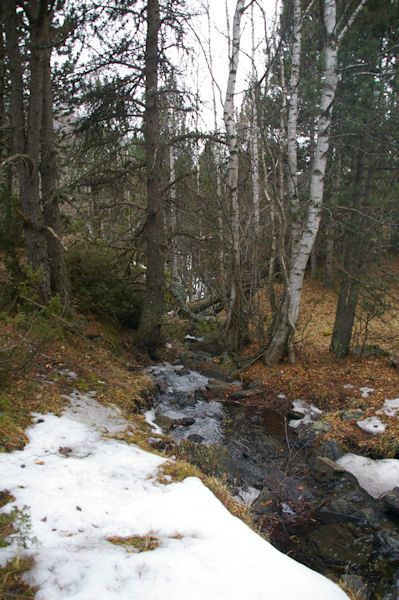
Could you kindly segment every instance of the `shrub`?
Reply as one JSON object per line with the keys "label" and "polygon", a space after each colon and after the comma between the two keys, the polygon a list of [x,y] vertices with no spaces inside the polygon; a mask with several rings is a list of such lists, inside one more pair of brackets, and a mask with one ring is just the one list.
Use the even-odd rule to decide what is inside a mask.
{"label": "shrub", "polygon": [[128,260],[115,257],[110,249],[103,247],[79,243],[70,248],[67,254],[67,261],[72,292],[78,301],[82,311],[90,311],[104,318],[113,319],[123,326],[137,328],[142,308],[143,296],[143,268],[132,264]]}

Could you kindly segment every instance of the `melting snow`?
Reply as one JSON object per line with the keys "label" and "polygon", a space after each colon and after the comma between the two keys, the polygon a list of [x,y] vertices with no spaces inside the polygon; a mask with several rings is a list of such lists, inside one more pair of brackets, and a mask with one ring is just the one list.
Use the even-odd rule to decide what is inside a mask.
{"label": "melting snow", "polygon": [[145,420],[150,426],[153,429],[154,433],[161,434],[162,434],[162,429],[155,423],[155,419],[156,417],[154,407],[150,410],[145,412],[144,414]]}
{"label": "melting snow", "polygon": [[[380,419],[376,416],[373,416],[357,422],[357,425],[363,430],[370,434],[375,435],[384,432],[386,428],[386,424],[382,423]],[[383,406],[380,410],[376,411],[376,415],[386,415],[390,417],[397,417],[399,412],[399,397],[391,400],[386,399]],[[366,389],[370,390],[370,388],[359,388],[362,389]]]}
{"label": "melting snow", "polygon": [[378,417],[373,416],[357,422],[357,426],[364,431],[369,434],[376,435],[385,431],[386,425],[382,423]]}
{"label": "melting snow", "polygon": [[375,498],[379,498],[385,493],[399,486],[399,460],[393,459],[387,459],[375,460],[361,456],[349,453],[340,458],[337,462],[339,464],[352,474],[358,479],[359,485]]}
{"label": "melting snow", "polygon": [[322,413],[322,411],[313,405],[308,403],[303,400],[299,399],[292,402],[295,412],[305,415],[300,419],[294,419],[289,421],[289,427],[296,428],[302,425],[307,425],[311,423],[318,418],[319,418]]}
{"label": "melting snow", "polygon": [[377,414],[385,414],[392,417],[398,416],[399,410],[399,398],[394,398],[396,399],[389,400],[385,400],[384,404],[381,410],[377,411]]}
{"label": "melting snow", "polygon": [[374,390],[374,388],[364,387],[362,387],[358,390],[362,392],[362,397],[365,398],[369,397],[370,393],[372,393]]}
{"label": "melting snow", "polygon": [[252,505],[259,496],[261,491],[251,486],[246,487],[248,488],[243,488],[239,490],[237,495],[233,497],[243,505],[248,507]]}
{"label": "melting snow", "polygon": [[[0,475],[3,487],[15,497],[15,502],[4,507],[2,512],[24,507],[31,520],[31,531],[24,550],[19,549],[14,535],[10,537],[11,545],[0,550],[2,564],[17,554],[34,556],[34,566],[28,577],[29,583],[39,586],[36,600],[181,600],[232,600],[272,598],[276,600],[343,600],[347,595],[332,582],[280,553],[230,513],[197,478],[188,478],[182,482],[165,485],[157,481],[156,474],[165,459],[103,435],[129,426],[117,408],[105,408],[88,395],[76,393],[71,396],[71,406],[59,417],[52,414],[36,415],[37,422],[27,430],[29,442],[24,450],[0,455]],[[158,538],[160,546],[153,550],[139,553],[107,541],[107,537],[148,536]]]}
{"label": "melting snow", "polygon": [[190,335],[186,335],[185,338],[185,340],[189,341],[202,342],[204,341],[202,337],[198,337]]}

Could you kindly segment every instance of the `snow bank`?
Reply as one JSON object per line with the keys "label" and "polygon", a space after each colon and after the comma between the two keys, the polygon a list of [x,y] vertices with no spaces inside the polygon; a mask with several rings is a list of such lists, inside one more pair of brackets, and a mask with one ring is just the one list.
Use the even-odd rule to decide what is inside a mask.
{"label": "snow bank", "polygon": [[[28,577],[31,584],[40,586],[35,600],[188,600],[266,600],[343,600],[347,595],[330,581],[279,552],[226,510],[207,488],[196,478],[187,478],[184,482],[165,485],[157,482],[156,473],[164,459],[117,440],[104,437],[104,433],[128,426],[118,409],[103,407],[91,397],[75,393],[71,398],[71,407],[59,417],[52,414],[36,415],[37,423],[28,429],[29,443],[24,450],[0,456],[1,485],[15,497],[15,503],[5,506],[2,511],[25,507],[31,519],[31,531],[22,554],[34,555],[35,565]],[[153,535],[159,542],[157,549],[139,553],[132,548],[113,544],[106,539],[114,536],[125,537]],[[12,545],[0,550],[0,557],[3,564],[18,551],[15,539]]]}
{"label": "snow bank", "polygon": [[356,477],[360,486],[375,498],[379,498],[385,493],[399,486],[399,460],[393,459],[387,459],[375,460],[350,453],[345,455],[336,462]]}

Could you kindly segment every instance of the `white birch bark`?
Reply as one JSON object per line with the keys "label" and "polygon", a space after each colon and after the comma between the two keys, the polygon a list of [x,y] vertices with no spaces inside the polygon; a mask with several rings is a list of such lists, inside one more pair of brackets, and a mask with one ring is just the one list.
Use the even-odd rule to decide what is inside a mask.
{"label": "white birch bark", "polygon": [[[220,153],[217,143],[214,147],[214,157],[216,172],[216,191],[217,213],[217,221],[219,240],[220,245],[219,252],[220,282],[220,286],[221,294],[225,304],[226,304],[225,266],[224,230],[224,223],[222,201],[222,185],[220,169]],[[208,32],[208,58],[211,80],[212,100],[214,123],[214,132],[217,133],[218,129],[218,121],[216,95],[216,86],[214,77],[213,58],[210,11],[209,0],[206,3],[206,8]]]}
{"label": "white birch bark", "polygon": [[325,71],[320,103],[320,112],[317,127],[317,135],[311,174],[309,206],[307,220],[296,250],[292,258],[290,281],[291,300],[289,314],[289,320],[295,327],[298,317],[303,280],[307,263],[319,228],[324,189],[324,178],[326,169],[330,139],[330,129],[334,102],[338,81],[338,49],[335,36],[336,18],[336,0],[324,0],[324,19],[327,35],[327,40],[325,48]]}
{"label": "white birch bark", "polygon": [[298,195],[297,158],[297,129],[298,115],[299,93],[300,67],[302,36],[302,21],[301,0],[294,0],[293,7],[294,14],[293,37],[291,72],[289,83],[288,114],[287,123],[287,152],[288,174],[287,187],[292,223],[291,250],[294,253],[300,236],[301,230],[301,222],[300,207]]}
{"label": "white birch bark", "polygon": [[[254,225],[256,237],[258,238],[260,234],[260,197],[259,174],[259,158],[258,135],[256,101],[255,95],[253,92],[251,111],[251,121],[250,125],[251,141],[251,169],[252,183],[253,199],[254,221]],[[255,42],[254,11],[253,13],[254,4],[251,4],[251,26],[252,48],[252,80],[254,85],[256,80],[255,59]]]}
{"label": "white birch bark", "polygon": [[240,271],[241,267],[240,244],[240,218],[238,200],[238,176],[239,160],[237,126],[234,107],[234,98],[238,65],[239,61],[240,43],[240,32],[241,20],[245,7],[245,0],[237,0],[233,22],[233,27],[231,43],[229,75],[224,105],[224,120],[227,136],[229,152],[228,177],[228,185],[231,207],[231,226],[233,271],[231,280],[230,299],[230,303],[228,310],[226,329],[230,329],[239,298],[240,292]]}
{"label": "white birch bark", "polygon": [[336,31],[336,0],[324,0],[324,20],[327,36],[324,52],[325,56],[323,84],[322,88],[316,140],[311,173],[307,219],[291,257],[289,276],[289,290],[282,311],[282,318],[280,324],[272,341],[266,357],[266,364],[274,364],[282,358],[287,349],[293,360],[292,338],[298,318],[300,305],[303,282],[306,267],[319,227],[323,200],[324,182],[330,139],[330,130],[333,107],[338,81],[338,44],[337,39],[341,40],[344,34],[367,0],[362,0],[345,27],[338,37]]}

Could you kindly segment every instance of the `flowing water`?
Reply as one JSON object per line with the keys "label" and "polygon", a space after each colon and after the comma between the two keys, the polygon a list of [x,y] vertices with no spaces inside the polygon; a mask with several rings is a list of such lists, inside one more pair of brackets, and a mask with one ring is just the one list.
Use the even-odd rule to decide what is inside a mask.
{"label": "flowing water", "polygon": [[189,454],[192,461],[225,478],[237,500],[252,506],[258,524],[279,548],[319,571],[336,578],[342,577],[355,587],[365,586],[362,598],[369,600],[397,600],[399,596],[399,531],[394,519],[387,518],[379,503],[370,498],[359,487],[353,477],[345,475],[339,479],[312,470],[308,463],[311,455],[298,444],[295,434],[290,431],[282,414],[269,408],[251,408],[238,403],[232,404],[207,399],[205,391],[208,385],[208,378],[181,365],[162,364],[149,368],[159,390],[154,400],[152,417]]}

